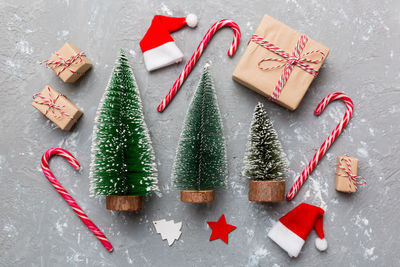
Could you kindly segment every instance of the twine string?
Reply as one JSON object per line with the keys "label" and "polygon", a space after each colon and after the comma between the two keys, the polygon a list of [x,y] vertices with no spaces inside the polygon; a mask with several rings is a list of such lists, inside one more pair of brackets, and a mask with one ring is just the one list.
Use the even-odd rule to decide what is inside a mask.
{"label": "twine string", "polygon": [[341,173],[337,172],[336,175],[348,178],[349,182],[349,192],[352,188],[352,185],[354,185],[356,192],[358,189],[357,185],[358,186],[366,185],[366,179],[358,175],[353,174],[351,170],[352,170],[352,165],[351,167],[352,162],[350,158],[346,155],[346,156],[341,158],[337,165],[342,171],[343,169],[343,173]]}
{"label": "twine string", "polygon": [[[288,79],[292,71],[295,66],[299,67],[310,74],[314,76],[318,76],[318,71],[313,68],[308,64],[317,64],[322,62],[325,57],[325,53],[320,50],[313,50],[306,53],[302,56],[301,54],[303,51],[305,46],[308,41],[308,37],[305,35],[301,35],[291,55],[289,53],[281,49],[277,46],[257,35],[253,35],[250,41],[251,41],[276,54],[282,58],[274,58],[270,57],[261,59],[258,63],[258,68],[265,71],[269,71],[281,68],[283,68],[282,74],[269,100],[275,101],[279,98],[280,94]],[[263,63],[268,61],[272,61],[282,63],[275,66],[269,67],[264,67]],[[320,58],[316,59],[312,59],[307,56],[319,54]]]}
{"label": "twine string", "polygon": [[[50,112],[55,118],[60,119],[61,119],[63,115],[71,119],[72,120],[76,120],[70,114],[64,111],[65,105],[57,105],[56,103],[60,96],[65,97],[64,95],[57,93],[57,94],[54,98],[51,92],[49,85],[47,88],[49,96],[47,97],[42,94],[42,92],[33,95],[33,99],[35,103],[48,106],[44,114],[45,116]],[[59,114],[58,115],[55,111],[57,110]]]}
{"label": "twine string", "polygon": [[46,68],[55,69],[59,67],[62,67],[58,70],[57,75],[59,75],[64,71],[67,69],[72,73],[75,74],[80,74],[71,68],[72,63],[73,64],[80,64],[82,61],[82,57],[86,57],[86,54],[83,52],[77,53],[66,59],[63,58],[59,53],[60,52],[56,52],[55,54],[58,58],[58,60],[46,60],[40,63],[45,63]]}

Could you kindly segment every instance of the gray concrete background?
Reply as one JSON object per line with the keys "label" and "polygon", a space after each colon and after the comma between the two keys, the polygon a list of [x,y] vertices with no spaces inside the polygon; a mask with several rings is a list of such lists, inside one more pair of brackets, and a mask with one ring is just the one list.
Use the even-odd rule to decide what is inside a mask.
{"label": "gray concrete background", "polygon": [[[0,266],[225,266],[399,266],[399,174],[400,127],[399,46],[400,2],[396,0],[368,1],[310,1],[306,0],[280,1],[167,1],[146,3],[142,1],[97,1],[51,0],[43,1],[1,0],[0,5],[0,107]],[[91,137],[96,108],[105,88],[120,47],[127,49],[143,99],[145,116],[152,136],[158,164],[161,195],[146,200],[141,213],[119,213],[106,211],[104,199],[89,198],[88,185]],[[231,80],[234,67],[244,50],[248,40],[265,12],[330,47],[331,54],[296,112],[287,111]],[[210,62],[223,119],[228,150],[229,182],[227,190],[217,194],[215,203],[204,206],[184,205],[179,200],[179,192],[171,188],[170,173],[183,120],[200,75],[201,68],[206,62]],[[270,113],[290,162],[287,189],[343,115],[345,108],[342,103],[332,103],[320,117],[315,117],[312,112],[322,98],[335,91],[342,91],[351,96],[355,104],[355,111],[349,125],[327,154],[293,201],[272,205],[253,204],[247,200],[247,182],[240,174],[246,139],[253,109],[258,101],[262,101]],[[297,259],[292,259],[266,236],[275,221],[302,201],[318,205],[326,210],[324,225],[329,247],[327,253],[319,253],[314,246],[315,232],[311,234]],[[172,35],[185,55],[185,62],[151,73],[145,70],[139,44],[154,14],[182,16],[190,12],[197,13],[200,22],[196,29],[185,28]],[[84,168],[79,174],[61,158],[54,158],[50,164],[54,174],[111,241],[116,250],[110,255],[81,222],[45,178],[40,169],[40,157],[45,150],[52,147],[66,148],[75,155]],[[170,88],[205,33],[212,23],[223,18],[234,19],[242,29],[242,43],[232,60],[225,55],[233,35],[229,29],[220,31],[214,38],[180,92],[164,113],[158,113],[155,108]],[[31,107],[31,96],[47,84],[52,85],[84,110],[84,114],[72,132],[62,132]],[[75,84],[65,84],[51,71],[38,64],[59,48],[67,40],[86,52],[95,67]],[[346,153],[359,158],[359,173],[367,179],[368,185],[352,196],[339,193],[334,190],[335,156]],[[157,234],[151,222],[163,218],[183,222],[182,237],[171,247]],[[222,213],[237,229],[229,235],[229,246],[219,240],[208,242],[210,231],[205,221],[217,220]]]}

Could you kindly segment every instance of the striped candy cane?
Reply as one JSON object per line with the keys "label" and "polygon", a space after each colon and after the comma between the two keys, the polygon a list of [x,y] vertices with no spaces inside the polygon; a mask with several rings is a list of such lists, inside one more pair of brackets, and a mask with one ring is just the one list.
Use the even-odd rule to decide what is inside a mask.
{"label": "striped candy cane", "polygon": [[41,165],[43,172],[46,177],[55,188],[58,192],[67,202],[72,208],[82,221],[89,229],[99,240],[108,251],[111,252],[113,251],[113,247],[110,242],[106,237],[97,227],[87,216],[79,206],[76,202],[57,180],[49,168],[49,159],[54,155],[58,155],[64,157],[76,170],[80,170],[80,165],[76,159],[67,151],[63,149],[59,148],[51,148],[44,153],[41,160]]}
{"label": "striped candy cane", "polygon": [[297,179],[295,183],[290,190],[286,197],[288,201],[289,200],[293,199],[304,182],[308,177],[314,169],[329,148],[336,139],[347,125],[352,115],[353,109],[353,102],[348,96],[343,93],[337,93],[330,94],[321,101],[317,107],[314,112],[315,115],[320,115],[328,104],[332,101],[340,99],[345,102],[347,109],[345,114],[343,118],[340,122],[324,142],[319,149],[307,166],[300,175]]}
{"label": "striped candy cane", "polygon": [[231,27],[234,32],[234,37],[231,45],[228,51],[228,56],[232,57],[237,49],[240,39],[241,34],[239,26],[234,22],[230,20],[224,19],[217,22],[208,30],[203,39],[182,72],[177,79],[168,93],[164,99],[157,108],[159,112],[163,111],[173,98],[182,85],[202,54],[204,50],[215,33],[217,31],[221,28],[228,26]]}

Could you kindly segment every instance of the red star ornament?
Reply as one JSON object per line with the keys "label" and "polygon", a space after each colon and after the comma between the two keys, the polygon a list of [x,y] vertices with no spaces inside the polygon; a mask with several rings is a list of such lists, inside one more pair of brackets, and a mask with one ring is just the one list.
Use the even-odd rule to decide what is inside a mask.
{"label": "red star ornament", "polygon": [[207,222],[207,223],[212,230],[212,232],[209,240],[211,241],[219,238],[225,242],[227,245],[228,243],[228,237],[229,233],[236,229],[236,226],[231,225],[227,223],[224,214],[222,214],[222,215],[217,222]]}

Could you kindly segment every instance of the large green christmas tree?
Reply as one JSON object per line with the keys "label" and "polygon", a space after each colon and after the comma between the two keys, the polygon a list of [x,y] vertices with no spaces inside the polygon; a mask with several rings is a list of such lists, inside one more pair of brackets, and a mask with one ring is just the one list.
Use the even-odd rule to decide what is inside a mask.
{"label": "large green christmas tree", "polygon": [[267,113],[264,109],[262,103],[258,103],[254,111],[248,141],[246,148],[243,171],[243,175],[252,180],[283,180],[287,169],[287,162],[285,154],[282,151],[280,141]]}
{"label": "large green christmas tree", "polygon": [[203,70],[200,82],[190,105],[184,124],[184,128],[180,138],[173,170],[173,180],[176,187],[181,190],[212,190],[224,188],[227,174],[226,161],[226,153],[221,116],[217,102],[215,90],[208,66],[207,64]]}
{"label": "large green christmas tree", "polygon": [[121,53],[113,70],[110,81],[99,105],[96,116],[93,136],[91,169],[90,173],[91,183],[91,191],[92,195],[104,195],[108,196],[112,195],[127,196],[142,196],[157,190],[157,171],[155,161],[155,157],[150,138],[148,129],[144,120],[140,95],[133,73],[126,56],[121,48]]}

